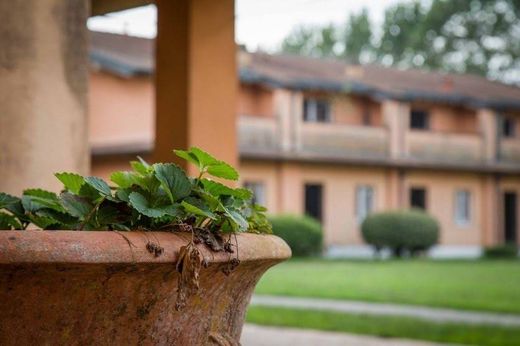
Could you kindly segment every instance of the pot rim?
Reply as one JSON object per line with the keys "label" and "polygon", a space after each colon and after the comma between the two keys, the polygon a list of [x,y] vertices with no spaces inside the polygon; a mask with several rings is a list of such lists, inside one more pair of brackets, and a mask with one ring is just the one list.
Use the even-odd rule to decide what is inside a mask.
{"label": "pot rim", "polygon": [[[0,231],[0,265],[33,264],[147,264],[176,263],[180,248],[188,243],[191,239],[191,233],[169,232],[157,232],[131,231],[127,232],[105,231],[64,231],[25,230],[21,231]],[[243,262],[267,260],[277,262],[282,261],[291,257],[291,251],[288,245],[280,238],[273,235],[246,233],[231,235],[231,244],[238,245],[238,258]],[[214,252],[199,243],[198,247],[205,259],[210,263],[224,263],[237,256],[236,247],[234,245],[235,253]],[[149,242],[154,243],[164,248],[163,254],[157,257],[146,249]]]}

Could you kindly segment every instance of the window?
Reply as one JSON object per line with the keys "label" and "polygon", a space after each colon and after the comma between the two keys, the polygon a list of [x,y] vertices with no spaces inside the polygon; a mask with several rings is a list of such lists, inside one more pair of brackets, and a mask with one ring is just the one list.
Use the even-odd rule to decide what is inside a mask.
{"label": "window", "polygon": [[253,193],[252,203],[257,204],[264,206],[265,206],[265,188],[263,183],[261,182],[257,182],[247,181],[245,182],[244,183],[244,187],[251,190]]}
{"label": "window", "polygon": [[322,220],[322,184],[305,184],[305,213],[310,216],[321,222]]}
{"label": "window", "polygon": [[356,193],[356,199],[355,203],[356,207],[356,218],[359,224],[372,212],[374,203],[374,192],[372,187],[367,185],[357,186]]}
{"label": "window", "polygon": [[502,121],[502,135],[505,137],[515,137],[516,133],[515,128],[516,123],[514,119],[506,117],[504,117]]}
{"label": "window", "polygon": [[416,129],[427,130],[429,127],[429,115],[427,111],[421,110],[412,109],[410,115],[410,128],[412,129]]}
{"label": "window", "polygon": [[426,190],[423,188],[414,187],[410,189],[410,206],[413,208],[426,209]]}
{"label": "window", "polygon": [[328,100],[321,100],[310,98],[306,98],[304,101],[304,122],[331,122],[330,111],[330,106]]}
{"label": "window", "polygon": [[454,209],[455,217],[455,223],[459,225],[465,225],[469,224],[470,220],[470,208],[471,198],[469,190],[458,190],[455,194],[455,211]]}

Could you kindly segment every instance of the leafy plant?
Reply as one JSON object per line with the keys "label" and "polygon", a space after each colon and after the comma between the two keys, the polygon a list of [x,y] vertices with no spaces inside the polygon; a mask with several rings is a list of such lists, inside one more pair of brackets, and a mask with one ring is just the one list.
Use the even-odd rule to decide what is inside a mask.
{"label": "leafy plant", "polygon": [[316,220],[308,216],[304,216],[285,214],[270,217],[273,229],[273,233],[283,239],[291,247],[293,257],[307,257],[319,255],[322,251],[323,235],[321,224]]}
{"label": "leafy plant", "polygon": [[193,147],[188,150],[175,150],[175,154],[198,167],[199,175],[195,178],[188,177],[183,169],[172,163],[158,163],[151,165],[141,159],[131,162],[132,171],[123,171],[115,172],[109,177],[114,186],[97,177],[85,177],[72,173],[57,173],[56,177],[64,184],[64,190],[59,194],[39,189],[26,189],[20,198],[0,192],[0,230],[25,229],[32,224],[42,229],[85,230],[115,230],[119,231],[142,230],[176,230],[185,226],[203,229],[210,232],[235,233],[249,231],[264,233],[271,233],[271,226],[265,215],[265,208],[251,203],[252,191],[242,188],[231,188],[208,177],[213,177],[230,180],[237,180],[239,175],[233,167],[198,148]]}
{"label": "leafy plant", "polygon": [[405,253],[409,253],[412,257],[427,250],[438,242],[439,236],[439,225],[436,219],[419,209],[413,209],[411,210],[401,210],[382,212],[369,215],[363,222],[361,226],[362,235],[364,240],[375,248],[377,253],[380,249],[389,248],[395,257],[400,257]]}

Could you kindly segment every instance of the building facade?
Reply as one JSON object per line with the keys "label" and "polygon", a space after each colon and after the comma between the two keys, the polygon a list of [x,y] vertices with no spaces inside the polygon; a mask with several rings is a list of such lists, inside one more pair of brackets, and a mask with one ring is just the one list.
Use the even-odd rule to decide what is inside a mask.
{"label": "building facade", "polygon": [[[432,250],[432,255],[440,257],[473,257],[479,255],[483,247],[507,243],[519,243],[520,233],[520,89],[472,76],[405,71],[374,66],[354,66],[335,61],[315,60],[291,56],[274,56],[241,52],[239,56],[239,99],[236,107],[241,183],[254,191],[258,202],[267,206],[271,213],[308,214],[323,222],[326,251],[330,256],[368,256],[372,250],[363,243],[359,225],[368,214],[378,211],[415,207],[424,209],[439,220],[441,228],[440,244]],[[146,157],[151,151],[154,142],[152,65],[153,41],[109,34],[92,33],[90,113],[90,140],[92,151],[92,174],[107,178],[108,172],[127,168],[127,162],[137,154]]]}

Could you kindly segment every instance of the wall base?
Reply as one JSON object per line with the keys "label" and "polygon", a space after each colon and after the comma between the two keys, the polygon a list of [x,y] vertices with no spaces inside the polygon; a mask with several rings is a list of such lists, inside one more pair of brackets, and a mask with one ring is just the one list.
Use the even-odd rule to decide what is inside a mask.
{"label": "wall base", "polygon": [[[434,247],[428,251],[427,256],[436,259],[474,259],[478,258],[482,255],[483,249],[481,246],[476,246],[440,245]],[[375,252],[371,246],[363,245],[354,245],[350,246],[330,246],[325,252],[325,258],[348,258],[365,259],[374,258]],[[385,259],[390,257],[390,252],[386,250],[381,252],[381,258]]]}

